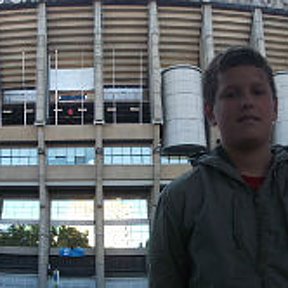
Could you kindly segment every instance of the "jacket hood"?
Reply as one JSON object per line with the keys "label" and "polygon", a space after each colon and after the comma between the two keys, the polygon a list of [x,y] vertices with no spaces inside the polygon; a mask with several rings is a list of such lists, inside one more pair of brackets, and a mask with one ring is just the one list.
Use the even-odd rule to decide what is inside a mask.
{"label": "jacket hood", "polygon": [[[225,150],[222,146],[218,146],[213,150],[209,153],[201,156],[197,161],[197,165],[201,165],[210,166],[236,179],[241,179],[241,178],[234,164]],[[288,164],[288,146],[275,145],[270,148],[274,156],[273,164],[272,164],[271,168],[274,169],[280,165]]]}

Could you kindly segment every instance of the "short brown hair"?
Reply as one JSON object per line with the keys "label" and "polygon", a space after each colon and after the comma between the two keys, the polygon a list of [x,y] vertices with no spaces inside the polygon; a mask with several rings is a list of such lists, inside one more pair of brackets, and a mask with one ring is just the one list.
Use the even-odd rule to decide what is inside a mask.
{"label": "short brown hair", "polygon": [[272,68],[270,66],[267,61],[259,52],[255,50],[250,47],[237,46],[235,47],[230,47],[225,51],[220,53],[213,59],[204,73],[203,78],[203,95],[205,104],[214,105],[215,101],[215,97],[218,87],[218,78],[219,74],[225,71],[230,68],[242,65],[250,65],[254,66],[263,70],[267,76],[272,92],[274,98],[276,98],[276,91]]}

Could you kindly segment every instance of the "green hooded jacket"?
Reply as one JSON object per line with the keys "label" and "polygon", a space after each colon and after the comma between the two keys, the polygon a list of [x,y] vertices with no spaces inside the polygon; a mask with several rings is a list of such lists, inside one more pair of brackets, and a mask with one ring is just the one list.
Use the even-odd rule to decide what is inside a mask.
{"label": "green hooded jacket", "polygon": [[161,194],[155,214],[149,248],[149,288],[156,288],[288,288],[288,152],[282,147],[273,147],[273,162],[263,184],[258,191],[253,191],[242,178],[229,159],[222,147],[216,148],[211,154],[201,157],[196,168],[177,179],[167,186]]}

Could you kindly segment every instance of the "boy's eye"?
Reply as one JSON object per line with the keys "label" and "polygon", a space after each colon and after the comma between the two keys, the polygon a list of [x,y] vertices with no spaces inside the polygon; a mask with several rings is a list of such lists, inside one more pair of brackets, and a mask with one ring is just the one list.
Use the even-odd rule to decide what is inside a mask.
{"label": "boy's eye", "polygon": [[262,93],[262,91],[260,90],[255,90],[254,93],[256,95],[261,95]]}
{"label": "boy's eye", "polygon": [[234,98],[238,95],[233,91],[229,91],[229,92],[224,93],[223,97],[226,98]]}
{"label": "boy's eye", "polygon": [[260,95],[264,93],[265,93],[265,89],[261,88],[255,88],[254,87],[253,92],[255,95]]}

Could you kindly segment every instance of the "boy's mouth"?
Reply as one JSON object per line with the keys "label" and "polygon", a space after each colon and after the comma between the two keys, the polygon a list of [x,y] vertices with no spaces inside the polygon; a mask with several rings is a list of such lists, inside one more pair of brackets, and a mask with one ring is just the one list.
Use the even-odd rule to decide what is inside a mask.
{"label": "boy's mouth", "polygon": [[260,121],[260,118],[256,116],[252,115],[242,115],[244,116],[240,116],[237,121],[238,122],[249,122]]}

